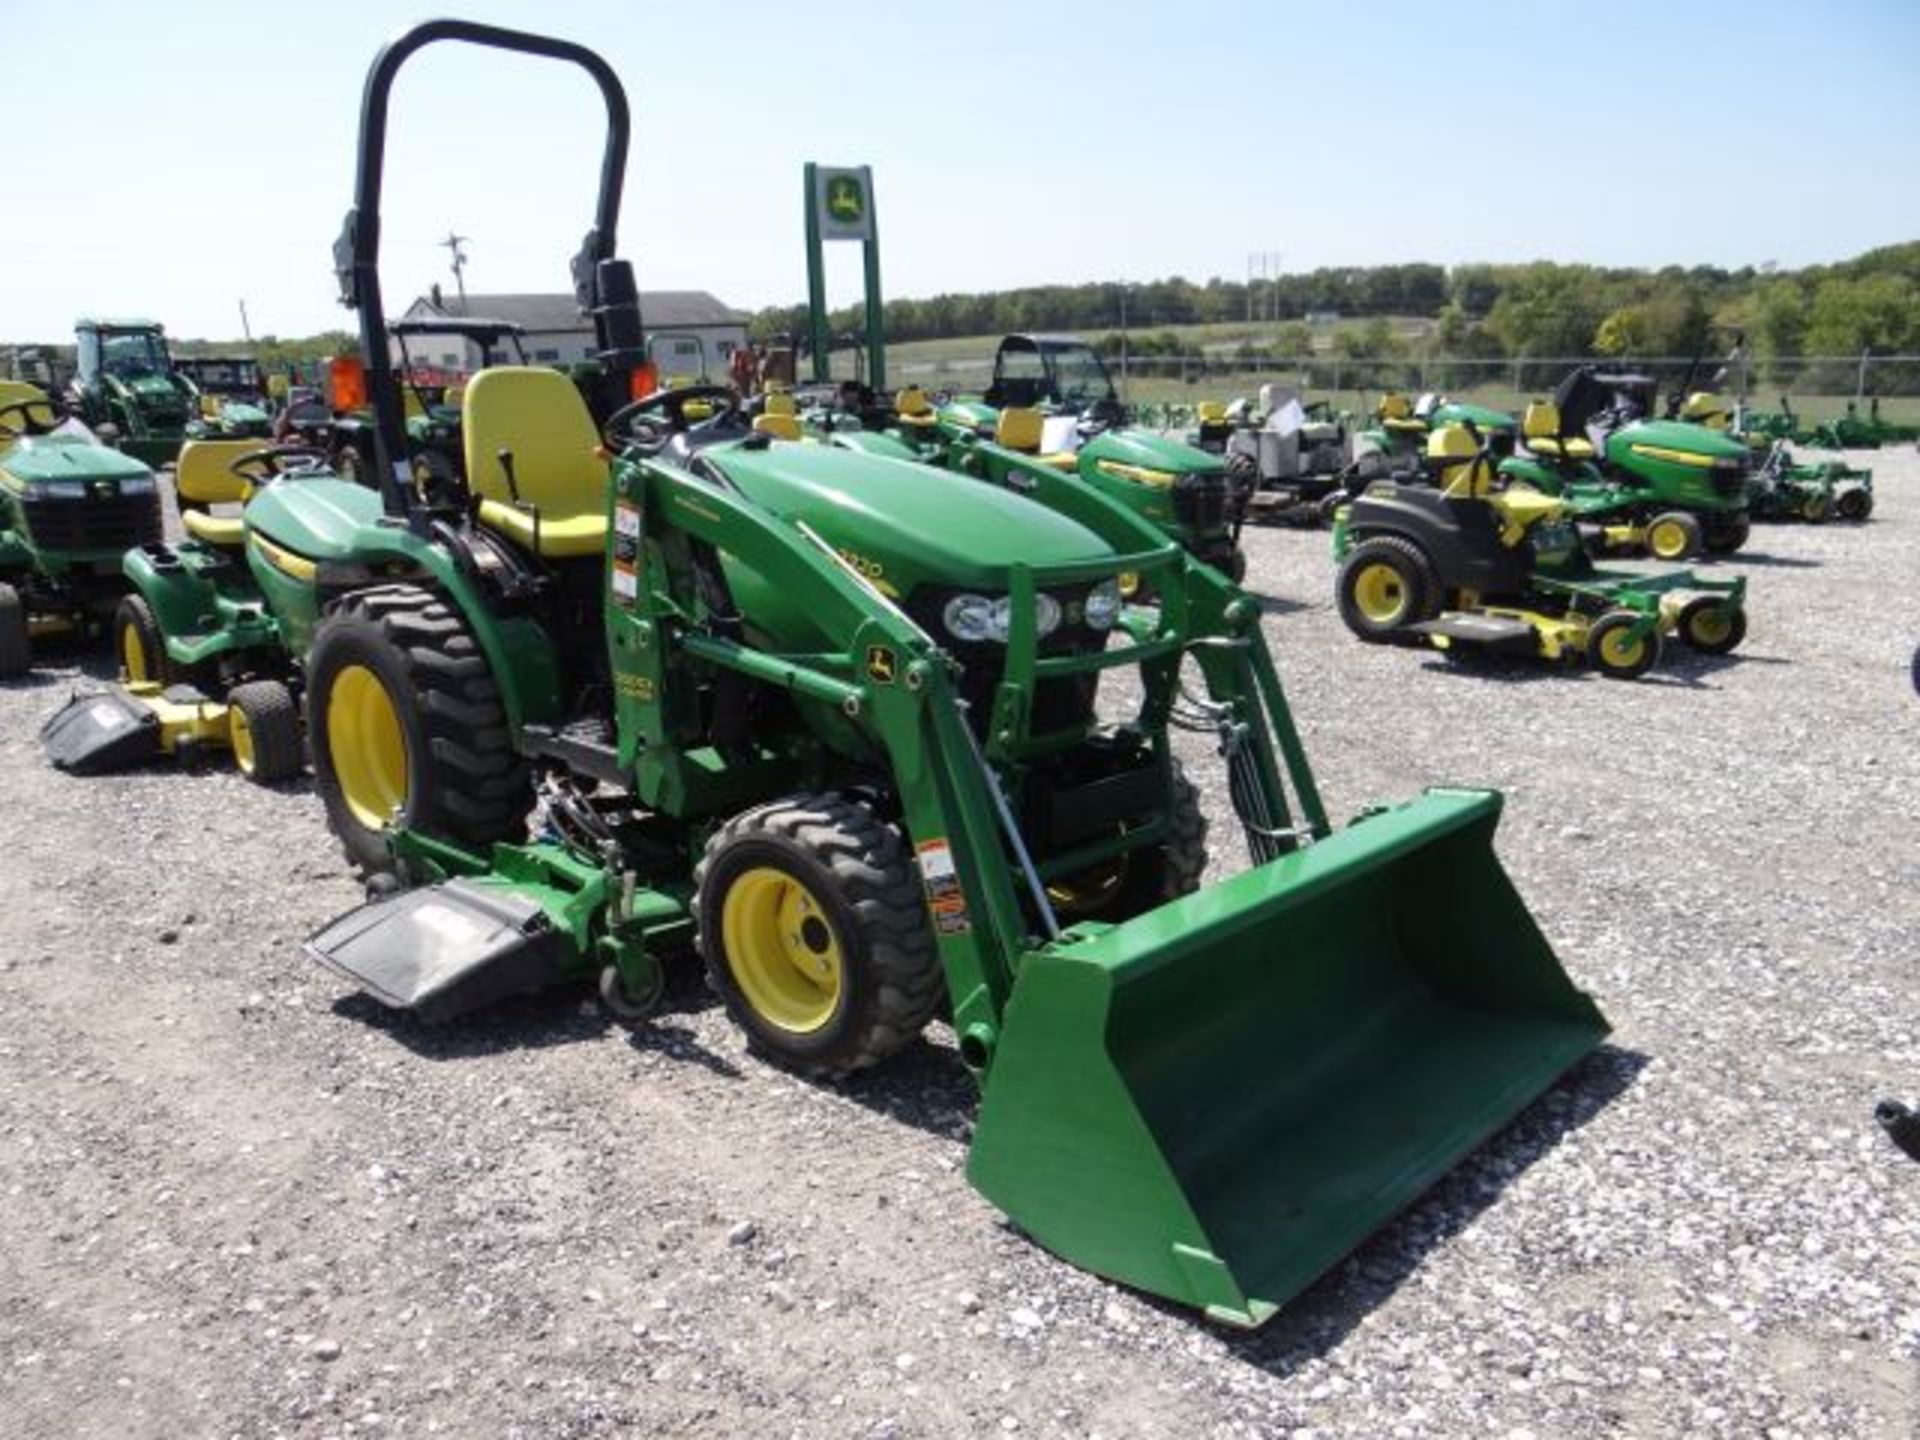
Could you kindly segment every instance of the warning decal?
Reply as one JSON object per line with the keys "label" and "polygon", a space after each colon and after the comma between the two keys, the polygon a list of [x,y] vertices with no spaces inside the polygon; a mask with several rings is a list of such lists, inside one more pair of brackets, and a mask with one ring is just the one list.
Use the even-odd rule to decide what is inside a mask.
{"label": "warning decal", "polygon": [[938,935],[949,936],[968,933],[971,929],[967,906],[949,844],[943,837],[922,842],[916,849],[930,912]]}
{"label": "warning decal", "polygon": [[610,578],[611,590],[616,601],[626,608],[632,608],[637,600],[642,528],[642,519],[639,504],[622,497],[616,501],[614,513],[613,548]]}

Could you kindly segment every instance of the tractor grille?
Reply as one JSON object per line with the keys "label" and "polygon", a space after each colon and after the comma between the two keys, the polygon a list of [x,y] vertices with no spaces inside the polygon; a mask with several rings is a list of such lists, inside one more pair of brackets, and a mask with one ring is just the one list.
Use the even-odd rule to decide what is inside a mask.
{"label": "tractor grille", "polygon": [[[1004,673],[1006,647],[997,643],[962,643],[947,632],[941,612],[954,591],[923,587],[909,606],[910,615],[963,666],[958,689],[967,706],[971,725],[983,737],[991,717],[995,693]],[[1029,733],[1042,735],[1091,723],[1100,676],[1095,673],[1038,681],[1033,697]],[[1039,642],[1041,657],[1094,653],[1104,649],[1109,635],[1086,626],[1076,618],[1064,619],[1057,629]],[[1051,592],[1068,616],[1077,617],[1085,590]]]}
{"label": "tractor grille", "polygon": [[1710,473],[1711,482],[1716,492],[1725,497],[1734,498],[1744,493],[1748,485],[1749,467],[1745,462],[1718,462]]}
{"label": "tractor grille", "polygon": [[161,540],[161,519],[158,495],[125,496],[105,494],[80,498],[42,498],[23,501],[21,507],[29,534],[38,548],[45,550],[125,550]]}
{"label": "tractor grille", "polygon": [[1172,504],[1175,520],[1191,532],[1204,533],[1224,528],[1228,522],[1229,488],[1225,473],[1184,473],[1175,481],[1172,491]]}

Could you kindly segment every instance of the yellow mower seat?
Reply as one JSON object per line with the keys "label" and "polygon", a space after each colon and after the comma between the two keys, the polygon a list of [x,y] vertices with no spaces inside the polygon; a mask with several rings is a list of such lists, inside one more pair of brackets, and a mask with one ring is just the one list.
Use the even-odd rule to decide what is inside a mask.
{"label": "yellow mower seat", "polygon": [[[26,417],[33,425],[49,429],[57,423],[57,417],[45,392],[30,383],[0,379],[0,406],[26,404],[33,407]],[[22,426],[21,413],[17,411],[0,420],[0,447],[16,438]]]}
{"label": "yellow mower seat", "polygon": [[[501,366],[481,371],[466,385],[462,438],[469,482],[479,501],[479,521],[525,548],[551,558],[583,557],[604,551],[609,465],[600,452],[600,438],[578,389],[566,374],[542,367]],[[498,454],[504,449],[511,454],[519,498],[517,504]]]}
{"label": "yellow mower seat", "polygon": [[187,510],[182,513],[183,526],[189,535],[209,545],[227,548],[237,548],[245,544],[246,528],[243,518],[237,515],[232,516],[214,515],[204,511]]}
{"label": "yellow mower seat", "polygon": [[1196,408],[1197,421],[1203,425],[1225,423],[1227,418],[1227,407],[1224,402],[1206,401],[1198,404]]}
{"label": "yellow mower seat", "polygon": [[779,416],[797,416],[797,407],[793,394],[783,391],[771,391],[766,395],[763,409],[765,414]]}
{"label": "yellow mower seat", "polygon": [[758,433],[766,434],[783,441],[800,441],[803,435],[802,427],[796,416],[790,413],[765,413],[755,418],[752,428]]}
{"label": "yellow mower seat", "polygon": [[1412,414],[1412,406],[1404,395],[1390,392],[1382,396],[1377,411],[1378,417],[1385,429],[1406,433],[1426,433],[1429,429],[1428,422]]}
{"label": "yellow mower seat", "polygon": [[1555,459],[1591,459],[1595,453],[1592,443],[1580,438],[1560,438],[1561,418],[1557,406],[1549,401],[1531,401],[1523,413],[1522,438],[1527,449],[1536,454]]}
{"label": "yellow mower seat", "polygon": [[240,440],[195,440],[183,445],[176,462],[174,482],[183,526],[190,536],[208,545],[235,549],[245,544],[246,528],[240,515],[214,515],[203,507],[218,504],[242,504],[251,496],[253,485],[230,469],[235,459],[264,449],[267,443],[257,438]]}
{"label": "yellow mower seat", "polygon": [[930,427],[938,424],[938,416],[928,396],[919,387],[907,387],[898,392],[895,402],[896,414],[902,423],[913,426]]}
{"label": "yellow mower seat", "polygon": [[1002,447],[1028,454],[1037,454],[1044,434],[1044,419],[1038,409],[1016,407],[1000,410],[994,440]]}

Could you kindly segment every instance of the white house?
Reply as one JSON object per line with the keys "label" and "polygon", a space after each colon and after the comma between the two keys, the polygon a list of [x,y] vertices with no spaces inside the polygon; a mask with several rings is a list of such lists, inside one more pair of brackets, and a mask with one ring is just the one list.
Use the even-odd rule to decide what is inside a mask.
{"label": "white house", "polygon": [[[652,291],[639,296],[642,325],[663,376],[691,378],[699,373],[702,349],[706,372],[716,380],[724,379],[732,352],[746,344],[747,317],[705,291]],[[437,315],[492,319],[519,325],[530,364],[567,364],[591,359],[596,345],[591,318],[580,313],[572,294],[469,294],[464,301],[443,295],[437,285],[431,294],[415,299],[403,318],[425,318]],[[412,339],[407,347],[416,364],[469,371],[480,365],[478,348],[453,336]],[[393,345],[393,359],[399,360],[397,344]]]}

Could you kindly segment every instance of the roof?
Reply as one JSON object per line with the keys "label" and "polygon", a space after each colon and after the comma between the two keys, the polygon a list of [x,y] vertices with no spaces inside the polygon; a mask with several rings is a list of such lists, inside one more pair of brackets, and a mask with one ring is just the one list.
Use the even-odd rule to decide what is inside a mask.
{"label": "roof", "polygon": [[[437,307],[426,297],[418,298],[406,311],[409,318],[433,314],[468,314],[511,322],[530,332],[564,332],[591,329],[590,319],[580,313],[573,294],[468,294],[463,313],[445,303]],[[647,330],[745,325],[750,316],[731,308],[705,291],[643,291],[639,297],[642,321]]]}
{"label": "roof", "polygon": [[76,331],[84,330],[119,331],[160,331],[164,328],[157,321],[135,318],[82,317],[75,322]]}

